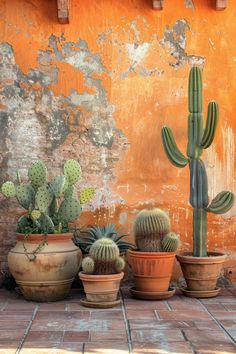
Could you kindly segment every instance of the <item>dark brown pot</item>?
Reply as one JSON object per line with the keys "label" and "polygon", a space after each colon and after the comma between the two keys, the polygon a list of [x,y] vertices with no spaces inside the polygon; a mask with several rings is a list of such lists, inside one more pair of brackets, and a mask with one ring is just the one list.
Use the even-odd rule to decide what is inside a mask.
{"label": "dark brown pot", "polygon": [[209,252],[207,257],[193,257],[191,253],[186,253],[188,252],[177,255],[177,259],[180,263],[183,274],[187,284],[187,289],[191,291],[207,291],[216,289],[216,282],[219,277],[221,272],[222,266],[226,258],[225,254],[214,252]]}
{"label": "dark brown pot", "polygon": [[129,250],[128,253],[129,258],[134,276],[135,286],[136,290],[140,291],[153,292],[160,292],[167,291],[169,287],[170,280],[172,273],[175,257],[175,253],[167,252],[142,252]]}

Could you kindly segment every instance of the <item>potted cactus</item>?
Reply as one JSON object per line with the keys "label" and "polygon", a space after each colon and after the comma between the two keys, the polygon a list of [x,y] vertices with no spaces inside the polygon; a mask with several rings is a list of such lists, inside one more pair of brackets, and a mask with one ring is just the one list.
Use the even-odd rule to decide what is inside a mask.
{"label": "potted cactus", "polygon": [[134,234],[137,250],[130,250],[128,252],[131,265],[134,276],[135,288],[130,289],[131,292],[135,297],[143,299],[164,299],[173,295],[175,291],[174,289],[169,289],[169,285],[175,258],[175,253],[179,245],[179,236],[169,230],[171,230],[170,220],[167,214],[162,210],[158,208],[153,208],[151,209],[145,209],[139,212],[134,221]]}
{"label": "potted cactus", "polygon": [[48,171],[45,165],[42,161],[37,161],[30,166],[28,170],[29,183],[22,183],[20,174],[17,172],[17,180],[16,184],[10,181],[5,182],[2,186],[1,190],[5,197],[10,198],[15,198],[26,211],[19,219],[17,223],[16,232],[17,243],[13,249],[11,249],[8,255],[8,263],[11,274],[13,275],[25,299],[36,301],[55,301],[64,298],[67,294],[80,266],[82,255],[80,249],[73,244],[73,235],[69,230],[69,223],[79,217],[82,210],[81,204],[85,203],[90,200],[94,193],[94,188],[86,188],[82,190],[79,199],[75,196],[74,187],[81,177],[81,168],[78,162],[74,160],[67,160],[64,165],[64,174],[53,178],[49,183],[47,180]]}
{"label": "potted cactus", "polygon": [[82,262],[82,272],[79,273],[79,276],[82,281],[87,298],[81,301],[82,305],[89,307],[106,308],[113,307],[121,301],[117,298],[120,282],[124,275],[122,271],[125,266],[125,261],[119,255],[119,249],[115,242],[111,239],[106,237],[103,237],[94,242],[90,248],[89,252],[89,256],[85,257]]}
{"label": "potted cactus", "polygon": [[182,168],[189,164],[190,172],[190,203],[193,208],[193,253],[184,253],[177,256],[181,266],[187,285],[187,289],[183,289],[184,294],[188,296],[199,297],[207,297],[216,296],[220,290],[216,288],[216,283],[221,271],[222,265],[225,260],[225,255],[217,252],[207,252],[207,213],[224,214],[233,206],[234,200],[234,194],[228,191],[221,191],[209,204],[208,189],[208,184],[206,170],[201,157],[203,150],[208,148],[213,141],[215,135],[219,113],[218,104],[213,101],[209,103],[205,130],[203,126],[202,101],[202,72],[197,66],[190,69],[188,93],[189,91],[188,105],[189,109],[188,124],[188,134],[187,157],[185,157],[176,145],[171,129],[168,127],[162,127],[162,137],[164,148],[168,158],[173,165]]}

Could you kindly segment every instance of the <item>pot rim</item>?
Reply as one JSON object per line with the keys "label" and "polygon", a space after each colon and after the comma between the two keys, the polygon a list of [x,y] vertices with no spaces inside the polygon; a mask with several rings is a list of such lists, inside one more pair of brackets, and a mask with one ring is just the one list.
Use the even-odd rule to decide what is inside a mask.
{"label": "pot rim", "polygon": [[82,271],[80,272],[79,273],[79,277],[83,282],[83,280],[88,281],[103,281],[103,282],[115,280],[121,280],[124,276],[124,272],[117,273],[113,274],[96,275],[92,274],[86,274]]}
{"label": "pot rim", "polygon": [[184,252],[176,255],[177,260],[181,263],[201,264],[221,263],[223,263],[226,259],[227,255],[223,253],[217,252],[207,252],[208,257],[198,257],[191,255],[194,253],[190,252]]}
{"label": "pot rim", "polygon": [[171,258],[175,257],[176,253],[174,252],[144,252],[140,251],[128,250],[129,255],[138,258]]}
{"label": "pot rim", "polygon": [[[71,232],[67,232],[69,233],[63,233],[47,234],[48,239],[52,241],[61,241],[71,239],[73,238],[73,233]],[[27,241],[27,242],[32,241],[40,241],[45,239],[45,234],[28,234]],[[16,233],[16,236],[17,240],[22,241],[24,241],[25,237],[25,234],[20,233]]]}

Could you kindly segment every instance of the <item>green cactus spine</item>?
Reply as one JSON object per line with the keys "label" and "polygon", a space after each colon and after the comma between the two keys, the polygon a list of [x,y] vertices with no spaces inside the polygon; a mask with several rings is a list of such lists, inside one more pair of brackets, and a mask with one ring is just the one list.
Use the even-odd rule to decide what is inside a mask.
{"label": "green cactus spine", "polygon": [[[212,144],[216,131],[219,115],[218,103],[214,102],[209,102],[205,129],[203,129],[202,104],[202,75],[201,71],[197,66],[190,69],[188,91],[188,105],[189,109],[188,126],[188,138],[187,153],[188,159],[184,156],[176,146],[170,127],[162,127],[162,135],[163,145],[168,158],[172,164],[178,167],[183,167],[189,163],[190,173],[190,203],[193,208],[193,255],[197,257],[203,257],[207,256],[207,242],[206,238],[207,228],[207,212],[211,212],[217,214],[221,214],[227,212],[232,206],[234,202],[234,197],[233,193],[226,191],[220,192],[212,201],[209,206],[208,191],[208,185],[206,172],[204,164],[200,158],[203,149],[207,148]],[[171,135],[171,144],[170,142]]]}
{"label": "green cactus spine", "polygon": [[170,232],[170,221],[168,216],[163,210],[156,208],[151,209],[145,209],[139,212],[134,222],[134,228],[135,242],[139,250],[145,252],[157,252],[161,251],[161,243],[162,239],[166,234]]}
{"label": "green cactus spine", "polygon": [[82,268],[85,273],[89,274],[93,273],[94,274],[108,274],[117,273],[121,272],[125,265],[125,263],[122,258],[119,257],[119,249],[113,240],[104,237],[104,238],[99,239],[95,242],[93,244],[90,249],[89,253],[89,257],[85,258],[82,264]]}

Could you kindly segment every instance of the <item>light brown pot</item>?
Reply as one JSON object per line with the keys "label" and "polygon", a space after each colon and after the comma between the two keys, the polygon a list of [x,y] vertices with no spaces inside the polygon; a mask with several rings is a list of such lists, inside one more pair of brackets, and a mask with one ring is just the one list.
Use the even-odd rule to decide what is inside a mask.
{"label": "light brown pot", "polygon": [[86,296],[87,301],[96,303],[107,302],[112,302],[117,300],[117,295],[119,290],[120,282],[124,275],[123,272],[117,274],[101,275],[96,275],[86,274],[80,271],[79,276],[83,283],[84,289]]}
{"label": "light brown pot", "polygon": [[181,254],[177,255],[177,259],[180,263],[183,274],[187,284],[187,289],[191,291],[207,291],[216,289],[216,284],[221,272],[222,266],[227,256],[221,253],[211,252],[207,253],[209,257],[193,257],[191,253],[186,252]]}
{"label": "light brown pot", "polygon": [[169,287],[170,280],[172,273],[175,257],[175,253],[169,252],[142,252],[130,250],[129,249],[128,253],[132,269],[134,275],[135,289],[139,291],[154,292],[158,292],[167,291]]}
{"label": "light brown pot", "polygon": [[63,234],[48,234],[47,238],[48,244],[44,246],[40,252],[36,254],[36,259],[31,261],[27,257],[24,248],[24,243],[29,257],[33,258],[33,252],[41,242],[45,240],[45,236],[40,234],[33,234],[28,236],[28,240],[24,242],[25,235],[21,234],[16,234],[17,242],[14,248],[8,253],[8,263],[10,271],[19,286],[22,293],[25,299],[35,301],[56,301],[64,298],[68,293],[75,276],[77,273],[81,264],[82,256],[80,249],[74,245],[72,239],[73,233],[67,233]]}

